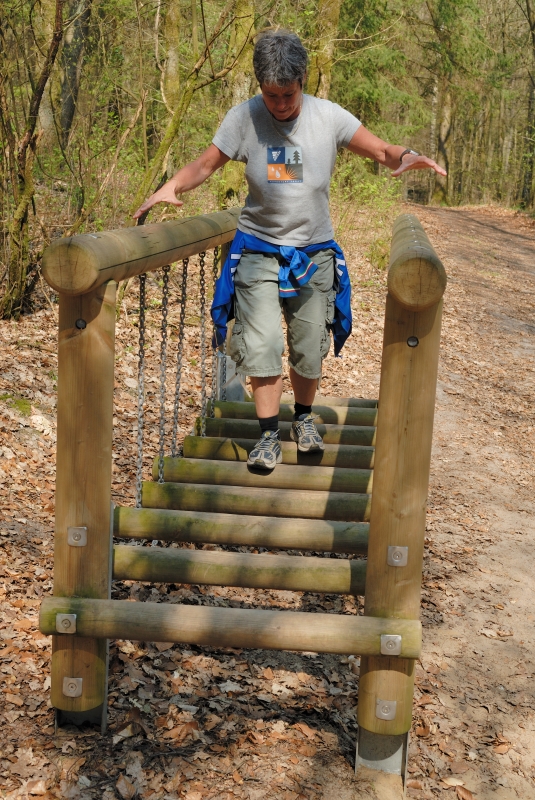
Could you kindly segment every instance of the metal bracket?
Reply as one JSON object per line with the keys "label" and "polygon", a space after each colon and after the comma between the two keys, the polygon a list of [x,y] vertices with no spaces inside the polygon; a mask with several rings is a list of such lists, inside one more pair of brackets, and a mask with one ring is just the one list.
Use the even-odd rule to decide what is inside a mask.
{"label": "metal bracket", "polygon": [[387,655],[396,656],[401,654],[402,639],[401,635],[382,634],[381,637],[381,655]]}
{"label": "metal bracket", "polygon": [[383,720],[394,720],[396,715],[397,701],[389,701],[380,699],[376,699],[376,718]]}
{"label": "metal bracket", "polygon": [[83,678],[64,677],[63,682],[63,695],[67,697],[75,698],[82,695]]}
{"label": "metal bracket", "polygon": [[76,614],[72,614],[56,613],[56,631],[60,633],[72,634],[76,634]]}
{"label": "metal bracket", "polygon": [[396,567],[402,567],[407,565],[408,561],[408,547],[404,546],[388,546],[387,561],[388,565]]}
{"label": "metal bracket", "polygon": [[67,541],[68,545],[75,547],[83,547],[87,545],[87,527],[83,526],[78,527],[67,527]]}

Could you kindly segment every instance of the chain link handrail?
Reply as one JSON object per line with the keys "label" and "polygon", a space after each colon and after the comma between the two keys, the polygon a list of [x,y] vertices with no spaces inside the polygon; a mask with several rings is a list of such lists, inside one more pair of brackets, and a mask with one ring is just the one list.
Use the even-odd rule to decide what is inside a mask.
{"label": "chain link handrail", "polygon": [[184,347],[187,291],[187,283],[189,259],[187,257],[183,262],[180,302],[180,311],[178,340],[177,363],[174,400],[171,445],[171,455],[179,458],[182,454],[182,446],[177,447],[178,424],[178,420],[180,400],[181,382]]}
{"label": "chain link handrail", "polygon": [[170,266],[165,266],[163,270],[162,307],[161,338],[160,361],[160,406],[159,429],[159,447],[158,470],[158,483],[164,483],[164,459],[165,437],[165,407],[166,385],[167,340],[167,323],[169,292],[169,276]]}
{"label": "chain link handrail", "polygon": [[142,502],[143,458],[144,403],[145,396],[144,379],[145,353],[145,318],[146,296],[146,274],[140,274],[139,279],[139,343],[138,366],[138,377],[137,444],[136,487],[136,508],[141,508]]}
{"label": "chain link handrail", "polygon": [[201,378],[201,436],[206,437],[206,408],[207,404],[206,381],[207,374],[206,367],[206,295],[205,272],[205,260],[206,252],[199,253],[200,263],[200,276],[199,280],[200,292],[200,340]]}

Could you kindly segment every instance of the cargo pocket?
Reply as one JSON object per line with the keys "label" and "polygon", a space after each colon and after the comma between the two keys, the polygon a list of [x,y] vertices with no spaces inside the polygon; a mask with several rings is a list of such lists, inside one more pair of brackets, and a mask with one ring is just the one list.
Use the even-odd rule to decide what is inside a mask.
{"label": "cargo pocket", "polygon": [[243,323],[236,321],[233,327],[229,345],[229,355],[236,364],[239,365],[243,362],[245,355],[245,347]]}
{"label": "cargo pocket", "polygon": [[334,320],[335,300],[335,290],[330,290],[326,296],[326,302],[325,323],[321,339],[320,351],[322,360],[326,357],[329,351],[331,342],[331,335],[330,335],[332,324]]}

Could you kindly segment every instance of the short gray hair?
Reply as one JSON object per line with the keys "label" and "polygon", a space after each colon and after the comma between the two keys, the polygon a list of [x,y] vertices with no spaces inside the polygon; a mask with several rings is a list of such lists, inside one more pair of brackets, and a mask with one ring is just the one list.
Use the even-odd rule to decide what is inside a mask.
{"label": "short gray hair", "polygon": [[260,34],[255,44],[253,59],[254,72],[260,86],[264,84],[284,87],[298,80],[302,86],[306,75],[308,59],[307,52],[296,34],[286,30],[273,31],[269,30]]}

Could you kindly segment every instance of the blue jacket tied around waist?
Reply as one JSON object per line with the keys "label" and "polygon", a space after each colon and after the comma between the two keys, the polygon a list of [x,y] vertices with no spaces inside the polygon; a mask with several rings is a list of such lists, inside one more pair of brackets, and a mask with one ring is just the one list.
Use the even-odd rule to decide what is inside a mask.
{"label": "blue jacket tied around waist", "polygon": [[232,243],[220,276],[216,283],[211,315],[215,326],[215,346],[221,345],[226,339],[228,321],[234,318],[234,275],[244,250],[275,255],[281,259],[279,273],[279,296],[284,297],[298,296],[300,288],[308,282],[317,269],[317,265],[308,257],[319,250],[332,249],[335,254],[335,266],[334,287],[336,291],[334,317],[329,326],[333,334],[335,356],[338,356],[352,329],[352,320],[350,300],[351,291],[349,277],[343,252],[337,243],[333,240],[300,248],[275,245],[238,230]]}

